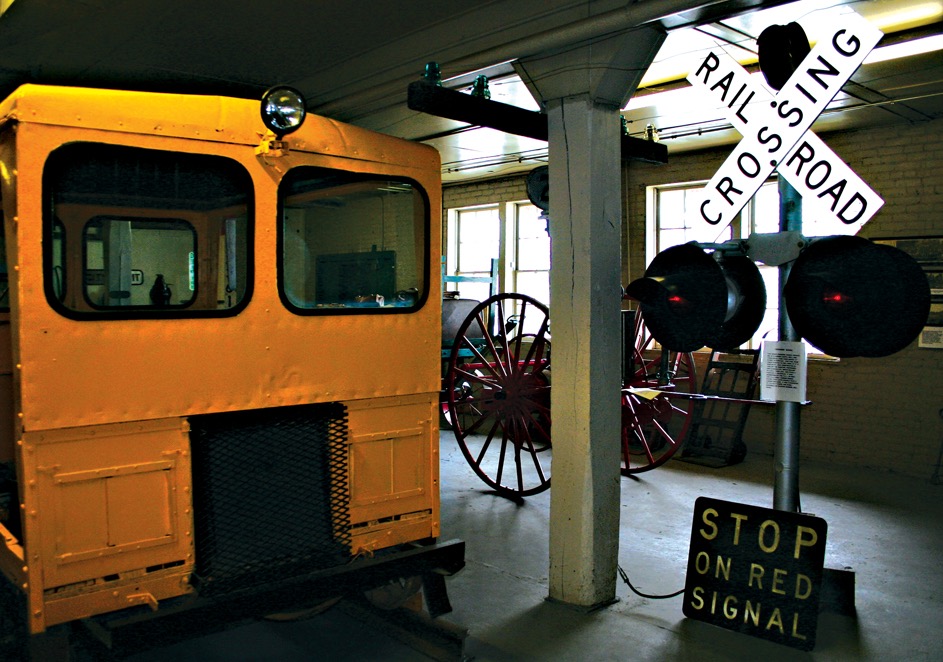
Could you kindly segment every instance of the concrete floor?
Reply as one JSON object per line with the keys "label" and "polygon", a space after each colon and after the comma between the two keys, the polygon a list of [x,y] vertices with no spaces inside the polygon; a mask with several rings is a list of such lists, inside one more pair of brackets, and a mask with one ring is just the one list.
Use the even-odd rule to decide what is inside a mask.
{"label": "concrete floor", "polygon": [[[469,630],[464,649],[466,659],[484,662],[618,660],[695,660],[702,662],[730,660],[943,660],[943,486],[933,485],[928,478],[910,478],[875,470],[803,464],[800,473],[802,509],[829,522],[825,567],[855,570],[855,616],[825,612],[819,617],[815,649],[808,653],[683,617],[682,596],[660,600],[640,598],[619,581],[616,604],[588,614],[547,601],[549,491],[517,504],[487,492],[462,458],[449,431],[442,434],[442,539],[461,538],[467,542],[465,570],[447,581],[454,612],[442,618]],[[712,469],[676,461],[634,479],[622,478],[620,563],[638,590],[651,594],[668,594],[684,587],[694,501],[700,495],[769,508],[772,502],[772,458],[749,454],[740,466]],[[351,617],[344,609],[336,608],[310,619],[288,623],[265,621],[135,655],[133,662],[173,660],[290,662],[318,660],[403,662],[430,659]]]}

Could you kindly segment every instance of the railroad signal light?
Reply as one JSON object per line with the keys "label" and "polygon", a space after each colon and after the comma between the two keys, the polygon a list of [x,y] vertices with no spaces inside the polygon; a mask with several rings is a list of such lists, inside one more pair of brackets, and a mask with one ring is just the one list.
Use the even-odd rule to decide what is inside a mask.
{"label": "railroad signal light", "polygon": [[[909,255],[896,247],[874,243],[858,236],[835,236],[811,240],[795,259],[783,290],[784,305],[797,334],[826,354],[840,358],[888,356],[905,348],[918,336],[926,322],[930,308],[930,286],[921,266]],[[734,349],[751,338],[762,321],[766,306],[766,290],[756,265],[747,257],[717,250],[711,256],[693,242],[664,250],[655,257],[643,276],[626,287],[626,296],[637,300],[651,334],[660,344],[672,351],[689,352],[705,346],[721,350]]]}
{"label": "railroad signal light", "polygon": [[693,242],[666,249],[658,254],[645,272],[645,276],[632,282],[626,289],[626,295],[638,301],[647,326],[653,337],[663,346],[673,351],[688,352],[707,346],[718,349],[733,349],[752,337],[762,320],[766,305],[765,288],[757,268],[747,257],[720,254],[710,255]]}
{"label": "railroad signal light", "polygon": [[720,253],[717,261],[724,273],[727,289],[727,303],[724,321],[708,343],[711,348],[721,350],[730,350],[738,347],[752,338],[762,322],[766,312],[767,296],[764,281],[755,263],[745,256],[727,255]]}
{"label": "railroad signal light", "polygon": [[839,358],[888,356],[906,347],[917,337],[926,322],[930,307],[930,289],[926,276],[918,263],[906,253],[893,246],[878,244],[857,236],[835,236],[813,241],[794,262],[783,292],[788,314],[797,333],[825,353]]}

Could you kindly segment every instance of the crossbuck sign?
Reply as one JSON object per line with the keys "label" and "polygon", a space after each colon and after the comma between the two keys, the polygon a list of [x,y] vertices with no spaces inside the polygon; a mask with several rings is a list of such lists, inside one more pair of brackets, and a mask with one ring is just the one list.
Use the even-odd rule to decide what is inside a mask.
{"label": "crossbuck sign", "polygon": [[857,14],[851,13],[842,17],[842,23],[817,43],[775,97],[721,48],[712,49],[692,67],[688,81],[710,93],[743,138],[705,188],[703,198],[693,211],[694,222],[726,227],[775,169],[802,195],[804,205],[820,219],[833,219],[841,227],[857,230],[883,206],[883,200],[816,136],[808,129],[882,37],[882,33]]}

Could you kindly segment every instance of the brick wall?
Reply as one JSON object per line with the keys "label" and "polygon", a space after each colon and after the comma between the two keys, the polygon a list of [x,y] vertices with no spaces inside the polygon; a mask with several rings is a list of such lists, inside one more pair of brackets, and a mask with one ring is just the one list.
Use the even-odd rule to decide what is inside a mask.
{"label": "brick wall", "polygon": [[526,177],[517,176],[483,181],[465,185],[446,186],[443,190],[443,209],[457,208],[505,202],[527,200],[526,183]]}
{"label": "brick wall", "polygon": [[[882,359],[847,359],[837,362],[809,362],[808,397],[814,404],[801,410],[801,457],[841,464],[875,467],[926,479],[933,473],[943,437],[943,420],[938,413],[943,406],[943,350],[918,349],[915,343],[900,353]],[[827,144],[886,200],[883,208],[862,231],[863,236],[943,235],[943,119],[936,121],[822,135]],[[645,267],[646,186],[709,179],[731,151],[728,147],[674,156],[663,167],[633,162],[624,168],[623,284],[643,274]],[[446,188],[444,194],[445,208],[527,198],[523,176]],[[771,407],[754,407],[744,436],[751,453],[771,454],[774,446],[774,419]]]}

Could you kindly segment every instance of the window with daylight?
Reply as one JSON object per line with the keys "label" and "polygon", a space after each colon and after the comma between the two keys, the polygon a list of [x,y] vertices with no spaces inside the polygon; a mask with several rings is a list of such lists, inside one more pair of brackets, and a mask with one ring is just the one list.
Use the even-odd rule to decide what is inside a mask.
{"label": "window with daylight", "polygon": [[514,204],[515,218],[515,253],[513,274],[514,280],[514,291],[530,296],[548,306],[550,301],[549,278],[551,251],[546,218],[541,216],[540,209],[531,204]]}
{"label": "window with daylight", "polygon": [[[448,210],[448,245],[446,273],[451,276],[489,278],[493,260],[497,271],[497,291],[523,294],[549,306],[550,239],[547,230],[547,222],[537,207],[527,202],[509,202],[503,204]],[[462,298],[483,300],[489,296],[490,282],[450,282],[445,284],[448,290],[459,292]]]}
{"label": "window with daylight", "polygon": [[[499,205],[454,210],[449,216],[447,271],[448,275],[466,278],[487,279],[492,277],[492,260],[500,260],[501,248],[501,217]],[[474,280],[447,283],[447,290],[458,292],[461,298],[482,301],[490,296],[491,286],[489,282]]]}

